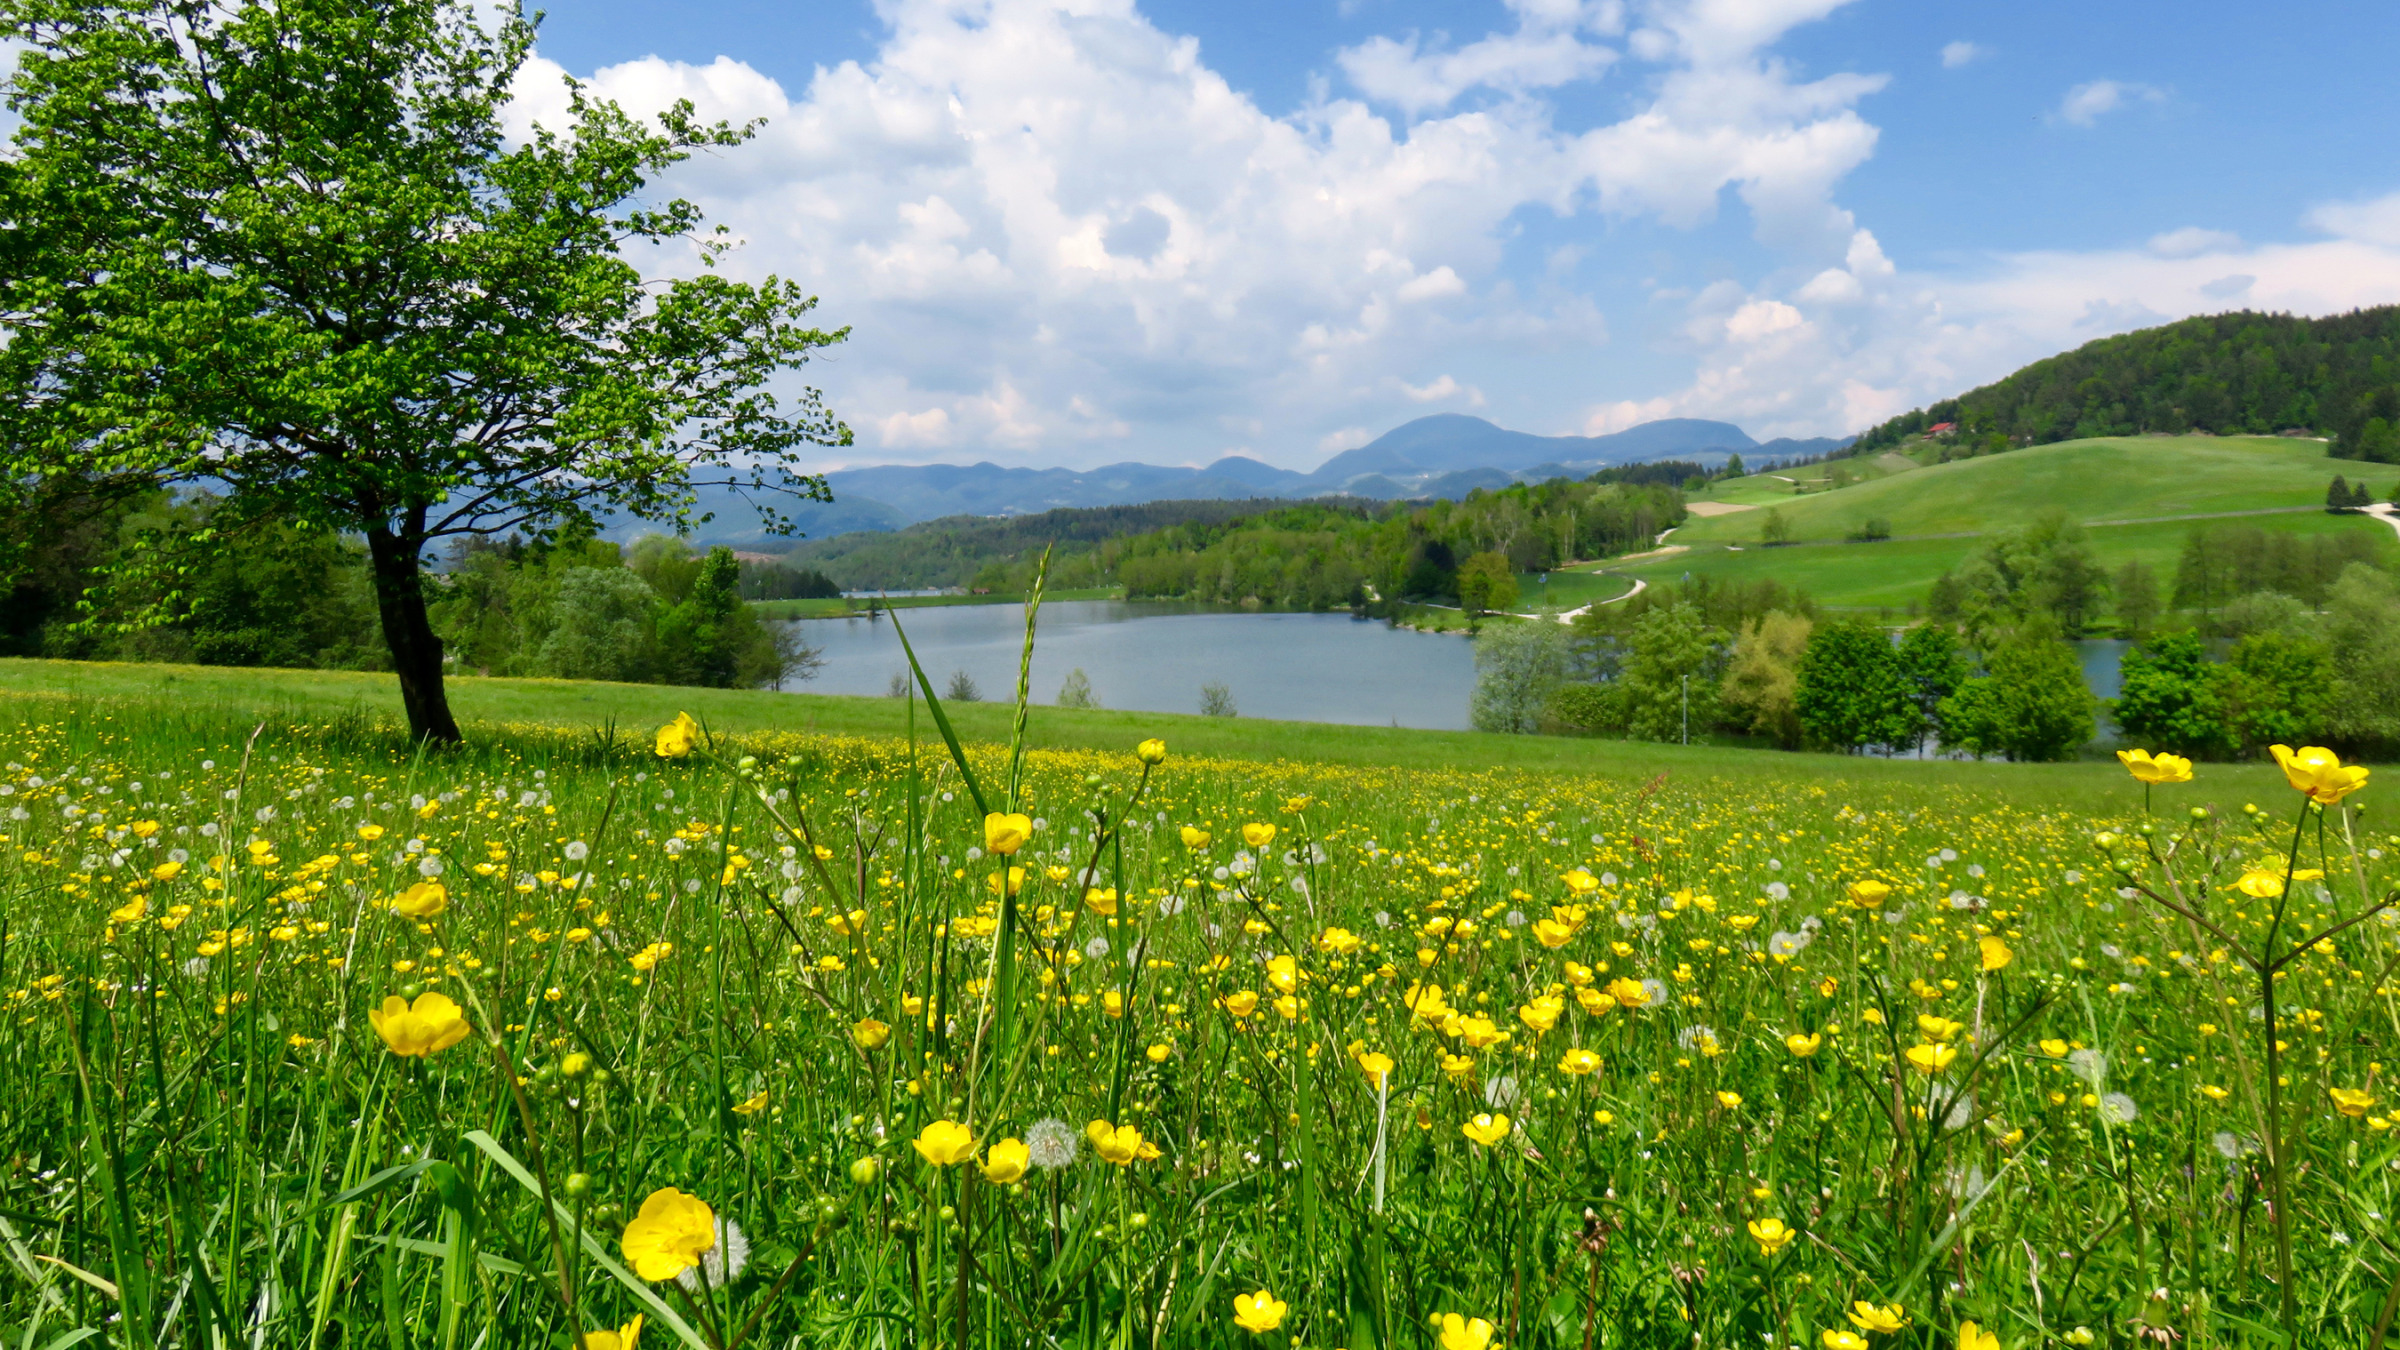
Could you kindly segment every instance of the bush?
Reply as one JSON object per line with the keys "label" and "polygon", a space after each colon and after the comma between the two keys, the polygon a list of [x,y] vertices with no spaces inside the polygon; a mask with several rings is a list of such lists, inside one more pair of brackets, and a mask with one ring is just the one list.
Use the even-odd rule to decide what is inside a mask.
{"label": "bush", "polygon": [[1470,698],[1470,721],[1476,729],[1489,732],[1532,733],[1539,729],[1542,715],[1565,678],[1567,649],[1564,626],[1547,620],[1488,624],[1474,642],[1478,679]]}

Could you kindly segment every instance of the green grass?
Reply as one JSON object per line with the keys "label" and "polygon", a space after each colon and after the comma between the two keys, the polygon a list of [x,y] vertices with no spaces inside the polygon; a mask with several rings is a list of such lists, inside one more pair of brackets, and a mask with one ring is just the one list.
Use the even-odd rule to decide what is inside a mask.
{"label": "green grass", "polygon": [[[1932,762],[1769,751],[1734,745],[1681,746],[1613,740],[1424,730],[1037,706],[1030,714],[1028,745],[1065,750],[1119,751],[1148,736],[1164,737],[1179,753],[1213,758],[1415,770],[1517,770],[1641,781],[1658,775],[1732,782],[1891,784],[2028,802],[2064,802],[2092,811],[2122,809],[2137,799],[2114,761],[2037,765]],[[907,733],[907,705],[892,699],[533,679],[463,677],[447,682],[453,709],[481,740],[505,739],[504,727],[534,725],[579,732],[613,725],[621,736],[639,737],[686,711],[719,733],[898,737]],[[0,694],[34,706],[137,707],[168,705],[205,718],[268,722],[356,718],[397,735],[397,692],[392,676],[373,673],[0,659]],[[1005,704],[946,704],[962,738],[988,744],[1006,742],[1012,713]],[[2259,766],[2226,766],[2223,779],[2262,795],[2273,787],[2273,771]]]}
{"label": "green grass", "polygon": [[1539,607],[1561,610],[1571,609],[1595,602],[1613,600],[1630,590],[1630,582],[1614,575],[1587,570],[1562,570],[1544,574],[1518,574],[1519,596],[1518,608],[1530,612]]}
{"label": "green grass", "polygon": [[[1715,499],[1778,505],[1797,542],[1839,541],[1872,517],[1887,520],[1896,536],[1981,532],[2030,519],[2043,510],[2059,507],[2075,520],[2128,520],[2322,505],[2327,484],[2345,466],[2328,458],[2321,443],[2278,438],[2161,437],[2069,441],[1891,474],[1845,488],[1776,500],[1762,493],[1757,475],[1728,484]],[[1765,514],[1757,510],[1687,522],[1671,540],[1680,543],[1753,543]]]}
{"label": "green grass", "polygon": [[[1838,1344],[1856,1300],[1894,1306],[1910,1327],[1877,1347],[1947,1350],[1971,1319],[2014,1348],[2132,1344],[2146,1314],[2185,1350],[2259,1347],[2288,1289],[2310,1346],[2367,1345],[2393,1277],[2386,1057],[2393,933],[2370,921],[2290,964],[2271,1015],[2246,1017],[2262,986],[2213,949],[2300,942],[2400,881],[2392,840],[2337,812],[2322,849],[2334,898],[2299,891],[2281,937],[2232,879],[2289,844],[2298,798],[2257,767],[2208,767],[2158,801],[2180,855],[2140,874],[2204,897],[2219,939],[2126,898],[2094,831],[2129,829],[2140,803],[2115,765],[2013,769],[1033,711],[1034,734],[1087,736],[1105,750],[1034,750],[1023,763],[1024,848],[996,839],[938,744],[794,734],[808,699],[462,680],[462,706],[518,719],[459,750],[418,753],[346,710],[389,687],[363,678],[9,662],[0,695],[0,1075],[0,1217],[7,1225],[0,1336],[8,1345],[553,1347],[645,1317],[644,1348],[775,1350],[1250,1350],[1285,1345],[1457,1350],[1447,1318],[1486,1320],[1510,1350]],[[698,1300],[615,1264],[667,1187],[745,1230],[749,1269]],[[655,756],[646,724],[681,705],[746,734],[721,755]],[[995,1178],[932,1145],[959,1121],[987,1166],[1047,1130],[1074,1146]],[[1235,1296],[1266,1289],[1285,1307],[1271,1337],[1237,1328]],[[2284,1193],[2243,1145],[2264,1117],[2283,1135]],[[987,793],[1009,791],[1004,748],[969,753]],[[1163,732],[1171,752],[1150,771],[1127,748],[1134,732]],[[844,700],[853,729],[889,730],[898,710]],[[603,746],[585,720],[605,709],[637,734]],[[1211,733],[1253,751],[1257,760],[1194,755]],[[1005,710],[967,708],[970,736],[994,737]],[[401,1015],[457,1030],[456,1040],[401,1034]],[[1305,762],[1340,747],[1390,763]],[[2277,1232],[2298,1252],[2279,1286]]]}

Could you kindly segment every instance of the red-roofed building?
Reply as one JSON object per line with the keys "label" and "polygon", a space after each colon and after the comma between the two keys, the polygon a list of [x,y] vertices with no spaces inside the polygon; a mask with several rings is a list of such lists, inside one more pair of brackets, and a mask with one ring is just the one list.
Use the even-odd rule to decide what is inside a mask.
{"label": "red-roofed building", "polygon": [[1954,434],[1957,428],[1954,422],[1943,422],[1929,428],[1927,434],[1933,436],[1948,436]]}

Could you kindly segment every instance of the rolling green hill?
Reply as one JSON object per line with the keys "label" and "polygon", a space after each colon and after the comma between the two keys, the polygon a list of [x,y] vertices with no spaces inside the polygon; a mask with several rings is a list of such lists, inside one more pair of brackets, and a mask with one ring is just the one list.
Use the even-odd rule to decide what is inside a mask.
{"label": "rolling green hill", "polygon": [[[2331,477],[2363,466],[2328,458],[2322,442],[2268,437],[2140,437],[2071,441],[1925,467],[1894,453],[1847,466],[1864,481],[1795,495],[1793,483],[1763,474],[1720,484],[1697,502],[1692,518],[1665,542],[1683,551],[1635,560],[1611,570],[1656,582],[1689,575],[1733,579],[1772,576],[1834,606],[1902,607],[1922,599],[1935,578],[1974,552],[1982,534],[2026,523],[2054,507],[2086,527],[2099,560],[2110,569],[2135,559],[2169,575],[2188,530],[2209,520],[2231,520],[2298,535],[2353,531],[2373,537],[2386,557],[2400,552],[2392,529],[2371,518],[2327,515],[2321,508]],[[1770,506],[1789,524],[1794,547],[1761,548],[1761,529]],[[1872,519],[1888,523],[1893,538],[1879,543],[1843,542]],[[1749,508],[1726,514],[1705,515],[1711,503]],[[1809,468],[1812,475],[1842,466],[1838,462]],[[2391,486],[2370,479],[2381,497]]]}

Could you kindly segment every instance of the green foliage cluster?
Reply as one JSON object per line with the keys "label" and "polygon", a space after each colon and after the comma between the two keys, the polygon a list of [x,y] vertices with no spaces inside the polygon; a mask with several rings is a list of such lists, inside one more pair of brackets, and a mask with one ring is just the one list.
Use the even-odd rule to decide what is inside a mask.
{"label": "green foliage cluster", "polygon": [[774,687],[812,676],[822,660],[799,638],[797,625],[762,623],[739,594],[743,568],[727,547],[696,554],[681,539],[651,534],[627,549],[600,539],[547,546],[513,539],[499,545],[471,542],[455,551],[432,611],[452,660],[482,674],[524,675],[733,688]]}
{"label": "green foliage cluster", "polygon": [[2382,306],[2319,318],[2245,311],[2206,316],[2099,340],[2024,368],[2000,381],[1887,421],[1860,436],[1851,453],[1872,454],[1917,439],[1939,424],[1953,423],[1960,441],[2023,445],[2090,437],[2161,433],[2268,434],[2297,429],[2330,432],[2336,457],[2400,463],[2400,307]]}
{"label": "green foliage cluster", "polygon": [[2200,611],[2204,624],[2212,624],[2221,609],[2245,596],[2266,592],[2292,597],[2312,609],[2323,606],[2336,580],[2354,565],[2372,565],[2376,557],[2373,536],[2351,533],[2302,537],[2240,524],[2218,524],[2191,531],[2179,556],[2173,584],[2173,601],[2178,607]]}
{"label": "green foliage cluster", "polygon": [[2050,620],[2068,637],[2083,637],[2097,622],[2106,604],[2112,582],[2095,558],[2084,530],[2070,521],[2063,511],[2051,510],[2025,525],[1989,535],[1979,552],[1962,566],[1938,577],[1928,596],[1928,611],[1937,621],[1958,625],[1974,643],[1998,629],[2018,624],[2038,615]]}
{"label": "green foliage cluster", "polygon": [[[1216,524],[1289,507],[1275,498],[1237,501],[1171,501],[1087,508],[1063,508],[1031,515],[994,517],[957,516],[916,523],[895,531],[861,531],[801,542],[785,556],[786,567],[817,570],[847,591],[916,590],[979,585],[978,578],[996,563],[1007,569],[1039,558],[1045,549],[1053,548],[1051,588],[1075,589],[1108,584],[1114,562],[1107,545],[1128,536],[1150,533],[1189,523]],[[1362,516],[1384,509],[1379,503],[1349,499],[1317,503]]]}

